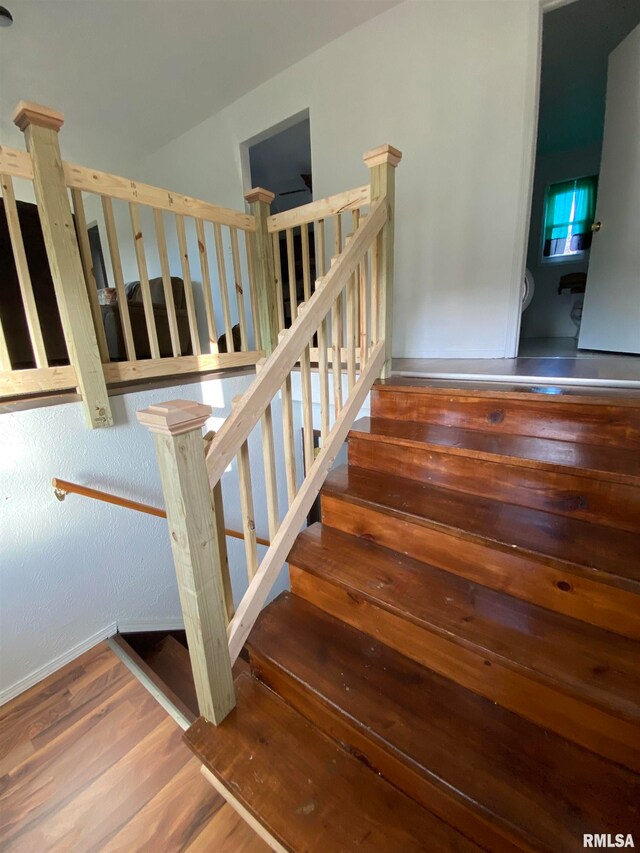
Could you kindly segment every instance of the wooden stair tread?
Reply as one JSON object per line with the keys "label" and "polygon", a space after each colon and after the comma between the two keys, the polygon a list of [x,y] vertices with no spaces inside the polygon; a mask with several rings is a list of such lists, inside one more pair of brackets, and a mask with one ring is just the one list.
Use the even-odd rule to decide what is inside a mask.
{"label": "wooden stair tread", "polygon": [[[451,380],[393,374],[385,379],[378,379],[374,386],[376,392],[399,390],[404,392],[475,397],[489,397],[544,400],[553,405],[564,400],[586,405],[615,406],[626,406],[640,409],[640,392],[636,389],[611,387],[554,385],[552,377],[547,383],[529,386],[518,383],[501,382],[497,381]],[[553,394],[548,390],[553,388]]]}
{"label": "wooden stair tread", "polygon": [[330,472],[321,491],[324,495],[359,504],[374,506],[387,514],[398,514],[417,524],[438,527],[459,536],[491,543],[506,550],[521,549],[549,560],[556,561],[573,570],[589,570],[602,582],[639,592],[640,572],[640,537],[636,534],[593,523],[437,487],[417,481],[349,466],[341,466]]}
{"label": "wooden stair tread", "polygon": [[640,455],[637,450],[598,446],[559,440],[508,434],[495,434],[473,429],[382,418],[361,418],[355,422],[350,434],[359,439],[419,446],[441,452],[555,471],[566,470],[606,480],[640,486]]}
{"label": "wooden stair tread", "polygon": [[[247,642],[251,660],[260,678],[290,685],[292,701],[300,701],[310,714],[322,706],[329,724],[344,741],[346,728],[353,733],[353,741],[346,744],[372,762],[389,753],[436,788],[461,801],[464,806],[499,824],[507,836],[521,840],[523,849],[581,850],[583,832],[639,832],[640,776],[527,721],[414,662],[293,595],[285,593],[262,612]],[[375,745],[369,755],[367,743]]]}
{"label": "wooden stair tread", "polygon": [[435,384],[427,380],[392,377],[375,385],[371,397],[371,416],[475,429],[495,434],[511,434],[630,449],[640,449],[640,393],[636,390],[554,388],[551,394],[548,388],[503,387],[485,383],[459,384]]}
{"label": "wooden stair tread", "polygon": [[303,851],[351,850],[386,851],[391,850],[416,851],[425,849],[425,840],[429,839],[430,849],[441,851],[474,851],[480,848],[389,784],[341,748],[273,693],[246,673],[235,680],[237,705],[218,728],[201,718],[184,734],[187,743],[200,760],[286,850]]}
{"label": "wooden stair tread", "polygon": [[320,524],[314,524],[300,534],[289,556],[289,563],[344,588],[368,601],[443,637],[451,639],[493,660],[627,720],[640,723],[640,643],[570,618],[468,580],[362,539]]}

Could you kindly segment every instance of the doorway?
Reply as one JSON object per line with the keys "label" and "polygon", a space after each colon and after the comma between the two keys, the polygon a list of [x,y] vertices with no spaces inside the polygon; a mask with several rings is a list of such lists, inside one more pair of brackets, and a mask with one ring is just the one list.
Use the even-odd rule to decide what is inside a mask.
{"label": "doorway", "polygon": [[637,0],[614,0],[606,4],[598,0],[577,0],[545,14],[543,20],[541,78],[537,144],[527,257],[527,295],[524,301],[518,355],[522,357],[588,357],[593,353],[579,349],[578,342],[593,239],[598,239],[596,217],[607,91],[608,57],[640,22],[640,7]]}
{"label": "doorway", "polygon": [[[245,172],[247,187],[261,187],[274,193],[274,199],[271,205],[272,214],[280,213],[313,201],[313,185],[311,155],[310,122],[308,110],[268,130],[244,144],[243,148],[246,153]],[[279,279],[282,289],[285,327],[290,327],[292,320],[290,293],[290,278],[294,277],[297,303],[305,301],[302,258],[302,241],[300,228],[293,228],[291,236],[293,251],[292,264],[289,263],[285,232],[280,234],[280,272]],[[313,229],[309,229],[309,249],[311,268],[311,281],[315,280],[315,249]]]}

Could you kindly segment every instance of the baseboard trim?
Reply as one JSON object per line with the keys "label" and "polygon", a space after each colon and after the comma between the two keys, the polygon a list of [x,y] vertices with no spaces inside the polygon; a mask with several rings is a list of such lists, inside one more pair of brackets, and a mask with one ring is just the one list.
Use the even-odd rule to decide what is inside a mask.
{"label": "baseboard trim", "polygon": [[504,347],[476,348],[467,349],[463,348],[444,348],[439,348],[423,349],[418,352],[414,352],[410,355],[394,355],[394,361],[409,359],[505,359],[505,351]]}
{"label": "baseboard trim", "polygon": [[164,617],[135,618],[118,620],[117,625],[117,630],[119,634],[153,631],[161,631],[184,630],[184,621],[182,616],[166,616]]}
{"label": "baseboard trim", "polygon": [[44,679],[51,675],[101,642],[115,634],[118,629],[117,622],[112,622],[94,634],[30,673],[0,692],[0,706],[26,691]]}

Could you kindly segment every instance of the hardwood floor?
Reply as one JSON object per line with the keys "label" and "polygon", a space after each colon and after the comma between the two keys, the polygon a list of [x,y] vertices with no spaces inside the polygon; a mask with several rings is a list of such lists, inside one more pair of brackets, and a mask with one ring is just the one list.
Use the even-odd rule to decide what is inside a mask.
{"label": "hardwood floor", "polygon": [[216,851],[231,853],[267,851],[268,847],[203,778],[197,761],[185,745],[182,731],[104,642],[0,709],[0,850],[39,853],[46,851],[150,851],[154,853]]}

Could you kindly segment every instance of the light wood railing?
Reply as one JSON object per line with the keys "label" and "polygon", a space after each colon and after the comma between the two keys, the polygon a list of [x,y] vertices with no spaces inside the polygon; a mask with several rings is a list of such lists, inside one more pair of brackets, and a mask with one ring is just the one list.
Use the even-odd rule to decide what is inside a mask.
{"label": "light wood railing", "polygon": [[[115,383],[254,365],[263,354],[260,341],[258,296],[253,278],[252,242],[256,228],[255,216],[63,161],[57,137],[64,117],[51,109],[21,102],[15,112],[14,121],[24,131],[28,152],[0,146],[0,180],[12,251],[33,358],[31,365],[14,364],[6,332],[15,317],[0,316],[0,398],[78,388],[83,398],[87,419],[90,426],[108,426],[112,422],[107,387]],[[68,356],[53,363],[48,357],[42,323],[30,273],[16,198],[15,182],[28,185],[22,195],[35,195]],[[97,227],[104,248],[106,276],[117,301],[103,309],[100,303],[88,232],[88,222]],[[125,281],[139,280],[140,302],[129,302]],[[175,306],[176,286],[171,277],[182,279],[178,292],[184,298],[184,308]],[[111,342],[104,331],[107,313],[111,323]],[[219,342],[224,335],[224,351],[220,351]],[[153,291],[151,283],[155,277],[159,280]]]}
{"label": "light wood railing", "polygon": [[[271,354],[257,365],[257,376],[244,395],[234,401],[232,411],[209,444],[205,459],[200,433],[212,409],[197,403],[175,401],[147,408],[137,416],[153,433],[167,510],[174,557],[201,714],[217,724],[234,705],[231,668],[275,582],[323,482],[375,380],[384,373],[391,334],[389,305],[392,297],[394,193],[393,172],[402,155],[389,145],[365,154],[372,184],[274,217],[267,216],[270,193],[254,189],[250,199],[257,225],[256,243],[268,320],[261,323],[263,342]],[[247,585],[235,610],[229,599],[230,575],[220,551],[221,530],[225,528],[221,484],[225,472],[236,472],[244,538]],[[284,307],[277,275],[277,236],[282,230],[291,268],[293,229],[301,226],[302,289],[305,300],[299,303],[294,268],[290,280],[291,325],[286,328]],[[324,220],[334,218],[335,256],[324,272]],[[258,507],[264,506],[270,546],[261,556],[257,547]],[[314,223],[316,269],[320,274],[312,287],[309,225]],[[342,214],[352,214],[353,233],[342,238]],[[297,453],[295,423],[303,426],[302,452]],[[320,449],[315,453],[313,434],[317,422],[321,435]],[[300,383],[299,420],[292,387]],[[256,503],[256,487],[260,488],[265,499]],[[267,336],[278,334],[278,344]],[[342,373],[343,354],[347,373]],[[331,405],[330,384],[334,385]]]}

